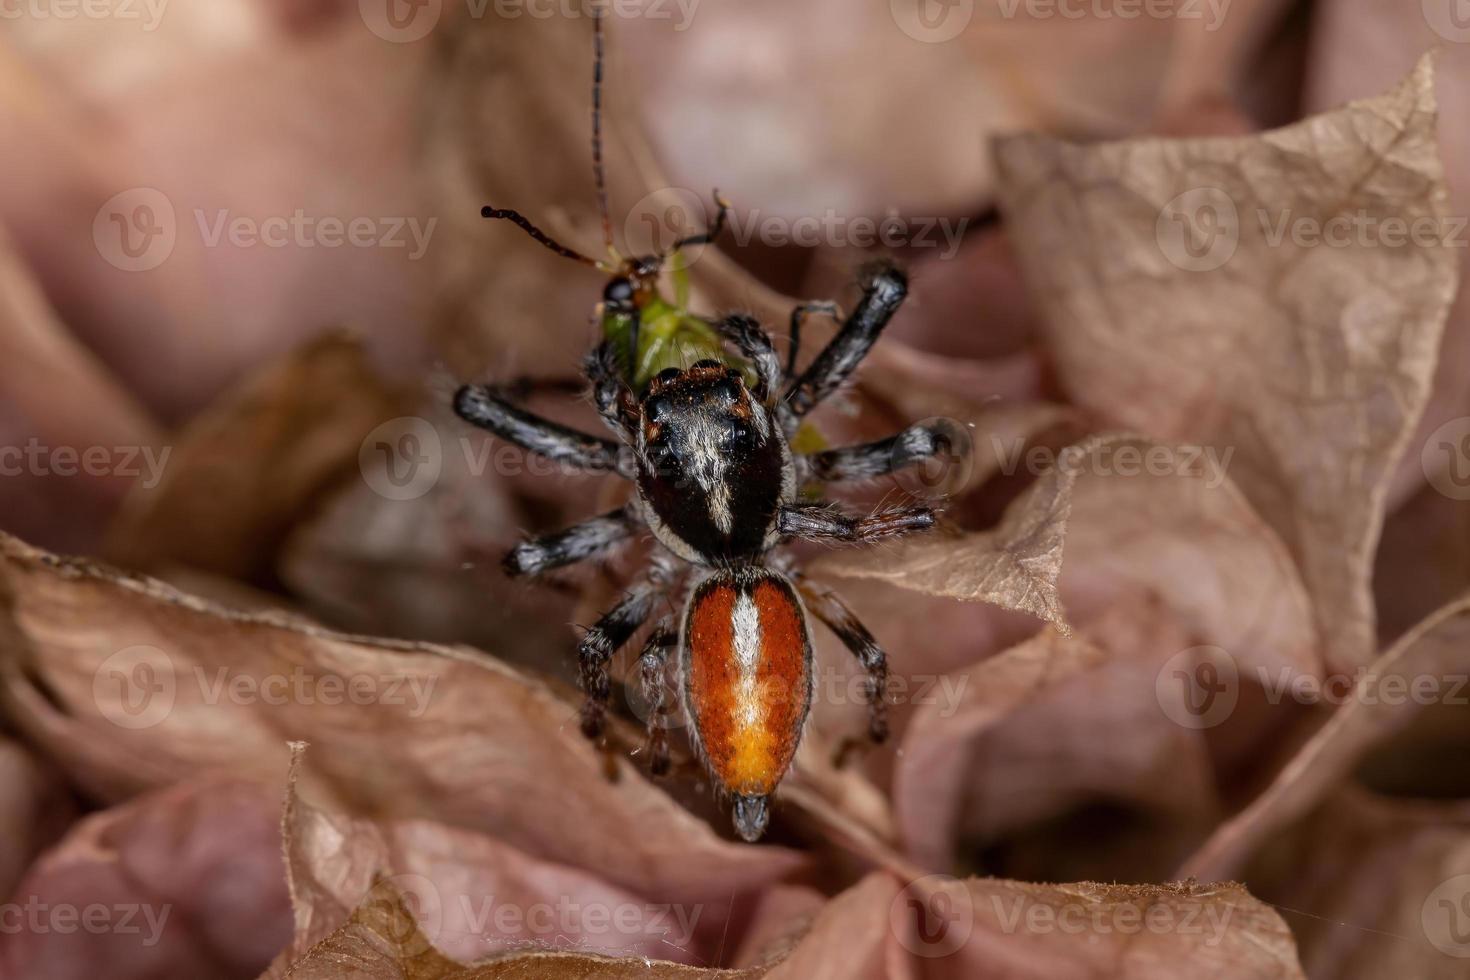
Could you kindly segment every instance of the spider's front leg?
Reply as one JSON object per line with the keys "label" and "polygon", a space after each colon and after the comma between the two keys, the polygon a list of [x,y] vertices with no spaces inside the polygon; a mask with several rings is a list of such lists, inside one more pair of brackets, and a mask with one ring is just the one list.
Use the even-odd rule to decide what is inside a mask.
{"label": "spider's front leg", "polygon": [[594,472],[615,472],[626,477],[634,475],[633,463],[622,452],[618,444],[544,418],[514,405],[504,392],[492,385],[471,384],[462,386],[454,395],[453,408],[459,417],[529,451],[579,470]]}
{"label": "spider's front leg", "polygon": [[510,577],[536,576],[582,561],[607,554],[633,536],[642,524],[633,507],[625,506],[608,513],[582,522],[557,532],[532,538],[516,546],[508,552],[501,563]]}
{"label": "spider's front leg", "polygon": [[849,515],[829,504],[794,503],[783,506],[777,516],[777,530],[782,537],[817,540],[864,543],[932,528],[936,522],[936,512],[928,506],[914,505],[884,509],[862,517]]}
{"label": "spider's front leg", "polygon": [[863,297],[833,338],[788,390],[785,400],[795,417],[804,416],[839,388],[868,354],[883,329],[907,296],[907,277],[894,265],[886,263],[872,267],[863,274]]}
{"label": "spider's front leg", "polygon": [[754,317],[743,314],[732,314],[709,324],[721,337],[732,344],[751,365],[756,377],[756,384],[751,392],[758,401],[766,402],[771,394],[780,390],[783,378],[781,365],[769,335]]}
{"label": "spider's front leg", "polygon": [[861,480],[887,475],[901,469],[941,457],[949,460],[964,459],[969,453],[969,440],[954,429],[955,423],[936,421],[912,426],[893,436],[872,442],[822,451],[806,457],[812,478],[826,482]]}

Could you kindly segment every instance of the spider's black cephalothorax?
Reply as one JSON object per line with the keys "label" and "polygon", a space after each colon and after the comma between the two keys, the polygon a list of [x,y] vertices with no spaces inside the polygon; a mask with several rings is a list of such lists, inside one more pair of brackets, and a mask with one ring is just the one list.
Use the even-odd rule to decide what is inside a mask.
{"label": "spider's black cephalothorax", "polygon": [[[864,273],[862,300],[804,372],[789,381],[768,335],[751,316],[729,316],[709,324],[748,364],[752,377],[709,358],[658,373],[639,394],[630,387],[607,341],[585,359],[594,402],[617,440],[596,437],[529,414],[492,385],[466,385],[457,392],[453,407],[462,418],[526,449],[581,470],[614,472],[635,482],[633,502],[567,530],[526,541],[508,554],[504,566],[511,575],[535,575],[611,552],[645,526],[665,549],[695,567],[681,631],[665,620],[656,625],[641,659],[645,685],[660,677],[667,651],[677,645],[691,735],[721,787],[736,799],[736,827],[747,840],[758,837],[766,824],[766,800],[791,762],[811,697],[810,643],[806,618],[808,607],[853,651],[869,675],[870,736],[884,738],[886,659],[873,638],[836,596],[767,564],[766,553],[786,539],[866,542],[932,527],[936,516],[927,505],[897,507],[853,516],[830,504],[802,502],[797,491],[808,484],[879,476],[953,449],[942,427],[916,426],[890,439],[803,455],[793,451],[790,441],[805,415],[836,391],[855,370],[907,293],[906,278],[888,263]],[[586,635],[579,647],[584,692],[582,728],[590,738],[600,735],[610,693],[607,662],[651,618],[658,596],[676,586],[682,572],[665,552]],[[668,765],[662,716],[656,711],[649,720],[653,770]]]}

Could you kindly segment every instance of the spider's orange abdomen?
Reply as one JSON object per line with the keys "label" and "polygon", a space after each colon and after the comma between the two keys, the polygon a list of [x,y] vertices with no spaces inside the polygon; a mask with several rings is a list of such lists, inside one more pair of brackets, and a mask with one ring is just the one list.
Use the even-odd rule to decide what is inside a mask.
{"label": "spider's orange abdomen", "polygon": [[683,630],[684,685],[687,707],[699,745],[713,776],[737,799],[737,818],[741,798],[750,798],[747,806],[759,811],[759,823],[764,823],[764,798],[775,789],[792,762],[811,699],[812,677],[811,648],[804,614],[794,589],[783,576],[762,568],[747,568],[716,573],[700,585],[690,603]]}

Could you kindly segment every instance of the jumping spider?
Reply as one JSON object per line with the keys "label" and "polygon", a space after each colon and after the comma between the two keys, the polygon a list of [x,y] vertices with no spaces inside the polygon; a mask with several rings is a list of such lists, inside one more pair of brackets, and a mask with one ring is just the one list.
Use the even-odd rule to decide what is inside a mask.
{"label": "jumping spider", "polygon": [[787,539],[866,542],[933,527],[936,514],[927,506],[909,505],[858,517],[824,503],[801,502],[797,491],[808,483],[871,478],[929,458],[950,448],[942,428],[916,425],[889,439],[802,455],[789,444],[803,417],[840,387],[864,358],[906,294],[906,277],[895,267],[883,264],[864,274],[862,300],[811,364],[789,384],[768,335],[751,316],[731,315],[710,325],[751,364],[755,380],[713,358],[659,372],[639,396],[626,382],[611,342],[605,340],[584,361],[595,405],[619,442],[594,436],[530,414],[490,385],[466,385],[454,395],[458,416],[534,453],[583,470],[615,473],[636,483],[632,503],[563,531],[526,541],[507,554],[503,567],[513,576],[536,575],[608,553],[646,526],[665,550],[589,631],[578,646],[584,702],[580,727],[589,738],[600,736],[609,699],[608,661],[652,617],[657,601],[680,577],[672,555],[695,566],[678,626],[663,616],[646,641],[639,664],[649,708],[649,752],[656,774],[669,766],[662,679],[667,654],[677,648],[680,688],[695,747],[723,793],[733,796],[735,829],[747,842],[760,838],[768,821],[768,799],[793,761],[814,686],[808,609],[829,626],[865,667],[870,738],[885,740],[886,657],[869,632],[835,595],[767,561],[768,552]]}
{"label": "jumping spider", "polygon": [[[814,677],[807,608],[834,631],[865,667],[870,739],[886,739],[886,655],[837,596],[814,585],[769,552],[788,539],[866,542],[932,527],[936,516],[928,506],[905,506],[859,518],[797,496],[809,484],[872,478],[954,450],[945,428],[917,425],[884,441],[799,454],[791,445],[804,417],[852,375],[908,292],[905,276],[891,265],[874,266],[862,277],[862,299],[829,343],[798,377],[796,367],[803,317],[818,311],[842,319],[834,303],[803,303],[792,312],[785,370],[766,332],[748,315],[709,319],[689,312],[680,249],[713,241],[724,225],[729,205],[716,193],[717,216],[706,231],[681,238],[661,254],[625,259],[613,246],[601,152],[602,23],[594,16],[593,160],[603,235],[611,261],[593,259],[553,240],[515,210],[484,207],[482,217],[509,220],[552,251],[610,274],[597,315],[603,339],[583,364],[596,407],[619,441],[598,438],[535,415],[514,405],[510,389],[468,384],[455,393],[454,409],[462,418],[532,452],[581,470],[615,473],[636,483],[632,503],[557,533],[526,541],[507,554],[503,566],[511,576],[535,576],[613,551],[646,526],[662,547],[619,602],[588,631],[578,647],[585,703],[580,724],[588,738],[600,737],[610,694],[607,662],[652,618],[659,598],[679,585],[681,558],[697,571],[687,586],[681,622],[661,616],[644,645],[639,665],[648,714],[650,769],[660,775],[669,765],[663,678],[669,652],[677,649],[681,693],[695,746],[721,790],[734,798],[734,827],[747,842],[760,838],[768,821],[768,800],[793,760],[810,704]],[[677,290],[672,302],[660,296],[657,280],[671,263]],[[727,363],[726,343],[744,357]]]}

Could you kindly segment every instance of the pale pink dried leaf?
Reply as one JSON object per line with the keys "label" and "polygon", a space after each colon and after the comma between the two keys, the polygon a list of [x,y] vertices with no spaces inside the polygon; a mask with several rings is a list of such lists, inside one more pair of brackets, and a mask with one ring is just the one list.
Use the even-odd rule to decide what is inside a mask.
{"label": "pale pink dried leaf", "polygon": [[[23,467],[7,466],[4,503],[7,527],[59,546],[94,549],[108,519],[135,480],[123,462],[138,463],[143,452],[158,454],[164,437],[155,420],[84,345],[62,323],[6,229],[0,227],[0,392],[0,443],[19,449],[31,443],[76,454],[72,463],[49,453]],[[98,473],[95,450],[106,451],[104,469]],[[69,476],[56,472],[69,464],[76,469]],[[0,58],[0,76],[6,70]]]}
{"label": "pale pink dried leaf", "polygon": [[535,858],[506,843],[480,833],[425,820],[358,817],[317,806],[302,797],[296,782],[306,748],[296,743],[283,821],[287,869],[296,919],[296,938],[274,965],[271,976],[283,976],[295,960],[346,922],[351,911],[376,893],[375,879],[381,875],[412,900],[421,934],[441,952],[463,962],[533,948],[700,963],[722,954],[741,938],[744,903],[715,881],[705,893],[672,903],[660,892],[641,894],[607,883],[591,871]]}
{"label": "pale pink dried leaf", "polygon": [[[1208,884],[1116,885],[1089,883],[1042,885],[991,879],[971,879],[961,882],[939,880],[924,893],[916,882],[908,893],[950,919],[950,931],[968,921],[972,924],[965,943],[954,955],[931,959],[930,977],[1002,976],[1019,980],[1102,977],[1112,980],[1172,980],[1185,975],[1197,980],[1304,980],[1291,934],[1276,912],[1235,883]],[[957,938],[931,925],[931,953]],[[946,905],[934,896],[947,895]]]}
{"label": "pale pink dried leaf", "polygon": [[409,905],[389,880],[381,879],[374,886],[372,896],[354,911],[349,922],[317,944],[285,974],[288,980],[336,980],[345,974],[361,980],[592,980],[683,980],[760,978],[765,971],[761,969],[734,971],[712,970],[638,958],[614,958],[581,953],[539,952],[507,955],[475,965],[461,965],[434,949],[419,930]]}
{"label": "pale pink dried leaf", "polygon": [[[121,980],[183,976],[253,978],[290,936],[290,913],[279,861],[278,796],[270,787],[227,779],[202,779],[173,786],[92,815],[75,825],[60,843],[36,861],[17,891],[17,901],[35,907],[53,927],[0,934],[0,962],[6,975],[81,980],[104,976]],[[64,909],[107,909],[107,928],[67,928],[57,915]]]}
{"label": "pale pink dried leaf", "polygon": [[397,416],[403,397],[374,372],[359,341],[346,335],[330,334],[308,344],[256,374],[219,399],[178,433],[160,483],[135,486],[109,537],[109,555],[131,567],[148,569],[178,563],[243,579],[267,577],[283,537],[333,482],[356,474],[362,441],[376,426]]}
{"label": "pale pink dried leaf", "polygon": [[877,579],[912,590],[967,601],[982,601],[1030,613],[1064,631],[1069,631],[1056,589],[1062,563],[1063,544],[1077,470],[1056,466],[1040,476],[1032,486],[1009,506],[996,529],[961,536],[941,533],[866,552],[837,553],[812,563],[813,574]]}
{"label": "pale pink dried leaf", "polygon": [[[740,891],[799,868],[802,857],[779,847],[750,848],[725,840],[646,779],[621,751],[610,761],[577,730],[577,704],[476,650],[346,636],[277,614],[245,614],[218,608],[149,580],[133,578],[81,561],[59,559],[7,537],[0,540],[0,588],[8,597],[0,627],[12,638],[0,652],[0,683],[10,719],[33,740],[46,745],[72,778],[99,795],[116,797],[173,781],[201,769],[224,768],[278,781],[287,768],[287,739],[316,743],[308,780],[358,808],[386,815],[429,818],[490,834],[538,857],[592,870],[613,883],[673,900],[719,887]],[[614,726],[615,745],[637,744],[639,734]],[[371,695],[347,697],[349,679]]]}
{"label": "pale pink dried leaf", "polygon": [[0,840],[7,842],[0,854],[0,896],[9,896],[35,854],[61,836],[76,815],[76,808],[59,774],[21,745],[7,739],[0,739]]}
{"label": "pale pink dried leaf", "polygon": [[[1435,50],[1435,93],[1440,109],[1436,135],[1447,176],[1450,218],[1444,231],[1457,243],[1462,281],[1470,264],[1464,216],[1470,213],[1470,184],[1459,177],[1470,168],[1470,50],[1460,43],[1446,44],[1441,30],[1452,24],[1453,4],[1403,5],[1359,0],[1339,0],[1325,6],[1314,19],[1312,53],[1305,67],[1301,98],[1305,112],[1319,111],[1384,90],[1404,75],[1425,50]],[[1390,510],[1411,496],[1424,481],[1426,466],[1443,471],[1464,459],[1457,447],[1429,439],[1443,425],[1470,412],[1470,291],[1461,290],[1453,302],[1442,337],[1432,394],[1399,465],[1389,494]],[[1433,606],[1421,610],[1416,621]]]}
{"label": "pale pink dried leaf", "polygon": [[1416,682],[1434,681],[1442,690],[1464,676],[1470,661],[1470,602],[1470,595],[1443,607],[1413,629],[1358,676],[1350,698],[1275,776],[1269,787],[1226,823],[1222,824],[1184,866],[1184,872],[1207,878],[1232,874],[1277,831],[1301,818],[1352,771],[1367,750],[1412,722],[1420,705],[1410,694]]}
{"label": "pale pink dried leaf", "polygon": [[[1374,219],[1438,223],[1445,214],[1445,187],[1435,141],[1431,67],[1425,60],[1401,86],[1387,94],[1262,135],[1238,139],[1142,140],[1082,146],[1041,136],[1014,137],[997,144],[1003,203],[1025,269],[1041,306],[1060,378],[1072,398],[1107,421],[1159,437],[1235,449],[1232,474],[1264,518],[1282,535],[1303,571],[1333,666],[1344,669],[1369,661],[1374,647],[1369,568],[1392,472],[1428,395],[1439,336],[1457,278],[1455,255],[1442,244],[1388,248],[1357,241],[1344,248],[1312,248],[1270,239],[1274,222],[1363,213]],[[1238,237],[1212,240],[1229,258],[1206,270],[1172,246],[1169,204],[1190,190],[1214,196],[1215,213],[1237,214]]]}
{"label": "pale pink dried leaf", "polygon": [[1349,783],[1335,788],[1305,820],[1278,831],[1247,867],[1254,892],[1277,907],[1292,927],[1308,975],[1349,980],[1378,980],[1385,977],[1411,977],[1417,980],[1454,980],[1464,976],[1465,943],[1459,902],[1470,892],[1470,807],[1463,801],[1413,800],[1376,796]]}

